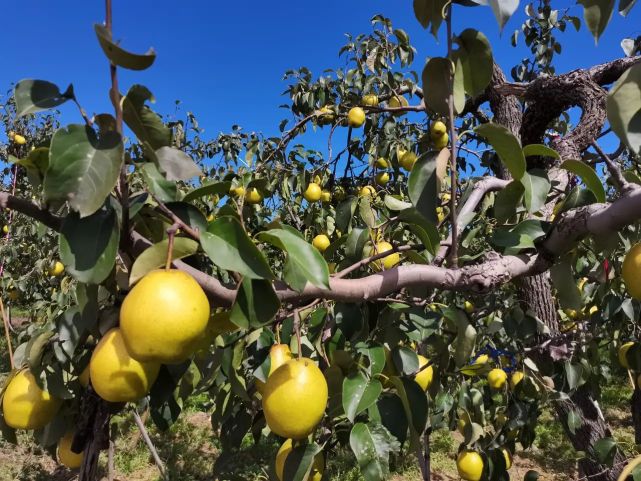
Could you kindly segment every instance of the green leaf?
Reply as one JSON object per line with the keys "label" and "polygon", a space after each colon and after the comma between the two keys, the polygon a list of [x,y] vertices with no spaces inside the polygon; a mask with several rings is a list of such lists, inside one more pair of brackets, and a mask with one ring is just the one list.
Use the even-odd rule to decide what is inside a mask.
{"label": "green leaf", "polygon": [[379,380],[374,379],[370,380],[363,372],[356,371],[344,379],[343,383],[342,396],[343,408],[349,420],[353,423],[356,416],[374,404],[382,391],[382,386]]}
{"label": "green leaf", "polygon": [[501,32],[506,23],[519,6],[519,0],[489,0],[490,5],[496,18],[499,26]]}
{"label": "green leaf", "polygon": [[195,205],[185,202],[168,202],[164,205],[170,210],[179,218],[193,229],[195,229],[202,233],[207,230],[208,224],[205,216]]}
{"label": "green leaf", "polygon": [[606,192],[597,174],[592,167],[579,160],[567,160],[562,163],[560,167],[565,169],[579,176],[588,189],[595,195],[597,202],[604,203],[606,200]]}
{"label": "green leaf", "polygon": [[126,51],[113,42],[111,32],[103,25],[99,24],[95,24],[94,29],[101,47],[106,56],[114,65],[133,70],[144,70],[150,67],[155,61],[156,55],[153,49],[149,49],[147,53],[143,54],[134,54]]}
{"label": "green leaf", "polygon": [[184,196],[183,201],[187,202],[192,200],[211,195],[218,195],[220,196],[228,194],[231,187],[231,182],[227,181],[223,181],[221,182],[214,182],[206,184],[200,187],[196,188],[189,192]]}
{"label": "green leaf", "polygon": [[[459,49],[454,52],[455,59],[459,61],[463,72],[463,76],[465,92],[473,98],[483,92],[491,80],[493,69],[493,58],[491,46],[484,34],[472,28],[463,31],[455,40],[459,44]],[[459,68],[459,63],[457,63],[457,72]]]}
{"label": "green leaf", "polygon": [[[305,280],[318,287],[325,288],[329,288],[329,272],[327,264],[321,253],[296,233],[289,229],[284,228],[282,229],[272,229],[268,231],[262,232],[257,235],[260,240],[271,244],[287,253],[287,260],[291,267]],[[300,290],[305,287],[299,284],[291,287]]]}
{"label": "green leaf", "polygon": [[617,81],[610,90],[607,99],[607,116],[612,129],[621,140],[634,152],[638,154],[641,153],[641,64],[636,64],[627,70]]}
{"label": "green leaf", "polygon": [[529,213],[533,213],[537,212],[545,205],[547,196],[551,187],[551,184],[543,170],[533,169],[532,171],[524,173],[520,180],[524,188],[524,198],[526,207]]}
{"label": "green leaf", "polygon": [[305,481],[311,478],[310,474],[313,467],[315,456],[321,452],[321,448],[315,443],[301,445],[295,446],[286,457],[283,469],[283,481]]}
{"label": "green leaf", "polygon": [[376,215],[371,205],[371,196],[364,196],[359,199],[359,213],[361,218],[369,228],[374,228],[376,225]]}
{"label": "green leaf", "polygon": [[499,223],[505,223],[511,218],[516,215],[517,207],[521,204],[525,190],[523,184],[517,180],[513,180],[506,187],[497,193],[494,203],[494,215]]}
{"label": "green leaf", "polygon": [[595,43],[596,43],[608,24],[614,11],[615,1],[613,0],[578,0],[579,4],[583,5],[584,9],[584,16],[585,22],[595,39]]}
{"label": "green leaf", "polygon": [[494,245],[505,248],[505,254],[515,254],[524,249],[535,247],[534,241],[539,238],[545,235],[545,231],[543,228],[543,224],[540,220],[532,219],[527,219],[510,229],[500,228],[496,229],[491,240]]}
{"label": "green leaf", "polygon": [[441,180],[445,171],[444,167],[449,156],[446,150],[439,152],[428,152],[421,155],[416,162],[410,173],[408,183],[408,193],[411,201],[421,215],[433,223],[437,223],[436,208],[439,204],[438,195],[440,191]]}
{"label": "green leaf", "polygon": [[468,363],[474,350],[477,336],[477,332],[473,325],[469,321],[466,315],[457,310],[455,317],[450,319],[455,323],[457,335],[453,342],[455,366],[459,368]]}
{"label": "green leaf", "polygon": [[568,413],[567,422],[568,428],[571,433],[575,434],[576,432],[583,424],[581,415],[575,410],[573,410]]}
{"label": "green leaf", "polygon": [[[155,244],[144,250],[136,260],[131,268],[129,282],[131,286],[149,272],[165,265],[168,247],[168,240],[166,239],[160,242]],[[198,243],[192,239],[181,237],[175,237],[172,252],[172,259],[177,260],[195,254],[198,249]]]}
{"label": "green leaf", "polygon": [[550,157],[560,160],[560,155],[553,149],[545,145],[541,144],[530,144],[522,148],[525,157],[532,156]]}
{"label": "green leaf", "polygon": [[508,169],[514,179],[518,180],[523,176],[526,171],[526,162],[520,142],[508,129],[501,125],[493,123],[488,123],[477,126],[474,130],[481,136],[487,139],[494,149],[502,162]]}
{"label": "green leaf", "polygon": [[44,178],[44,195],[46,200],[68,201],[70,206],[84,217],[96,212],[103,204],[106,198],[116,185],[123,161],[124,148],[120,135],[115,132],[108,132],[98,138],[92,129],[84,125],[73,124],[65,128],[58,129],[52,137],[49,155],[49,165]]}
{"label": "green leaf", "polygon": [[451,77],[454,73],[454,67],[452,63],[449,59],[442,57],[432,57],[427,63],[422,74],[422,85],[425,97],[424,98],[426,106],[436,113],[445,116],[449,114],[448,100],[450,87],[449,86]]}
{"label": "green leaf", "polygon": [[434,222],[428,221],[425,217],[420,214],[416,208],[412,207],[399,212],[399,221],[406,223],[411,231],[418,237],[423,244],[426,250],[435,256],[440,244],[440,235]]}
{"label": "green leaf", "polygon": [[154,152],[161,170],[165,173],[165,177],[171,181],[183,181],[202,174],[201,170],[195,162],[184,152],[176,148],[164,146]]}
{"label": "green leaf", "polygon": [[273,279],[274,277],[264,256],[249,237],[238,220],[230,216],[223,216],[209,224],[207,232],[202,232],[200,241],[204,251],[216,265],[222,269],[237,272],[250,279]]}
{"label": "green leaf", "polygon": [[419,367],[419,361],[416,352],[407,347],[401,346],[397,346],[392,351],[392,360],[397,371],[405,375],[410,375],[416,372]]}
{"label": "green leaf", "polygon": [[434,37],[437,37],[438,31],[444,18],[444,9],[447,4],[446,0],[413,0],[413,7],[415,16],[421,25],[426,29],[431,25],[430,31]]}
{"label": "green leaf", "polygon": [[59,238],[59,248],[61,260],[67,271],[78,281],[90,284],[99,284],[109,276],[115,264],[116,255],[119,243],[119,228],[117,224],[117,216],[113,208],[106,206],[87,217],[82,218],[76,213],[71,213],[64,219]]}
{"label": "green leaf", "polygon": [[599,440],[594,444],[593,449],[597,459],[599,463],[604,464],[608,466],[612,466],[616,453],[618,449],[618,445],[614,439],[610,437],[606,437]]}
{"label": "green leaf", "polygon": [[230,320],[238,326],[244,329],[261,327],[271,322],[274,318],[280,307],[280,302],[274,290],[270,281],[257,279],[244,278],[239,289],[233,306],[230,315]]}
{"label": "green leaf", "polygon": [[568,260],[559,262],[550,268],[550,273],[553,284],[557,292],[557,298],[561,307],[569,309],[579,309],[583,306],[581,295],[573,275],[571,264]]}
{"label": "green leaf", "polygon": [[49,164],[49,147],[39,147],[30,151],[25,158],[21,159],[9,154],[8,158],[9,162],[18,164],[25,168],[30,182],[34,188],[40,186],[43,180]]}
{"label": "green leaf", "polygon": [[377,404],[382,424],[400,443],[404,443],[407,438],[408,422],[401,399],[395,394],[391,394],[389,395],[383,395],[378,399]]}
{"label": "green leaf", "polygon": [[350,434],[350,447],[354,453],[365,481],[384,481],[389,474],[389,455],[393,452],[397,452],[400,448],[398,441],[381,425],[372,423],[366,424],[362,423],[358,423],[354,425]]}
{"label": "green leaf", "polygon": [[152,150],[154,151],[171,144],[172,132],[162,121],[160,117],[145,104],[146,101],[154,101],[153,95],[147,88],[141,85],[133,85],[128,92],[122,101],[123,115],[124,121],[135,134],[140,141],[148,143]]}
{"label": "green leaf", "polygon": [[73,98],[73,87],[70,85],[65,93],[61,93],[57,85],[47,81],[39,80],[26,79],[18,82],[14,89],[14,97],[16,104],[16,116],[19,117],[37,112],[54,108]]}
{"label": "green leaf", "polygon": [[393,211],[401,211],[408,208],[412,207],[412,204],[407,202],[402,201],[390,194],[387,194],[384,199],[385,206],[389,209]]}
{"label": "green leaf", "polygon": [[148,162],[143,164],[140,171],[149,190],[162,202],[169,202],[177,200],[178,192],[177,187],[175,183],[167,180],[160,172],[154,163]]}

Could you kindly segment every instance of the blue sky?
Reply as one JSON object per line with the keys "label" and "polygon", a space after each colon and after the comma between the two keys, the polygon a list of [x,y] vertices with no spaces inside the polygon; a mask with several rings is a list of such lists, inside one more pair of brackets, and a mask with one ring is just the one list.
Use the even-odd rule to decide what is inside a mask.
{"label": "blue sky", "polygon": [[[169,115],[175,111],[175,100],[182,100],[181,109],[193,111],[210,138],[238,123],[248,130],[276,134],[279,121],[287,114],[277,106],[284,102],[282,74],[286,69],[307,66],[317,75],[325,68],[343,65],[337,54],[345,40],[344,33],[369,32],[371,16],[380,13],[390,18],[396,27],[406,29],[417,51],[415,69],[419,71],[425,56],[444,55],[446,47],[443,41],[439,44],[414,19],[411,0],[327,0],[320,2],[281,0],[277,2],[238,2],[193,0],[188,2],[161,0],[114,1],[114,35],[127,50],[143,52],[152,45],[159,54],[153,68],[143,72],[121,72],[121,89],[124,93],[132,83],[143,83],[154,93],[158,101],[153,109]],[[63,89],[72,81],[78,98],[89,114],[112,110],[107,98],[108,66],[95,38],[92,25],[104,19],[103,1],[68,1],[22,0],[18,15],[3,24],[3,67],[0,71],[0,85],[4,91],[13,82],[23,78],[40,78],[55,82]],[[636,6],[626,20],[616,14],[597,47],[584,25],[578,34],[570,26],[561,39],[565,49],[557,62],[559,72],[603,62],[623,55],[619,45],[622,37],[641,35],[641,6]],[[510,46],[509,37],[524,19],[523,2],[501,36],[489,7],[455,8],[455,32],[471,26],[483,31],[491,41],[496,58],[506,70],[530,53],[521,43],[516,49]],[[63,107],[64,121],[81,121],[71,104]],[[556,8],[570,8],[571,14],[582,17],[582,7],[568,2],[558,2]]]}

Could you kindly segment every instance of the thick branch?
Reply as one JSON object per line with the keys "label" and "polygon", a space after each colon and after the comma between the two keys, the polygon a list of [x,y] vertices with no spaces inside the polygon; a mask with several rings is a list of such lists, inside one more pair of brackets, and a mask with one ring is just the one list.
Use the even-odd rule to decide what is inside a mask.
{"label": "thick branch", "polygon": [[19,198],[5,192],[0,192],[0,208],[5,209],[3,208],[11,209],[26,215],[41,222],[48,227],[56,231],[59,231],[62,223],[62,219],[41,208],[33,202]]}

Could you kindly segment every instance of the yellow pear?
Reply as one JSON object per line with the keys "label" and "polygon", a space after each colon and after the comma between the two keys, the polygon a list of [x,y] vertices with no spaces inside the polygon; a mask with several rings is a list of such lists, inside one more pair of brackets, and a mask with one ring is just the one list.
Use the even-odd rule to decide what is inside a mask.
{"label": "yellow pear", "polygon": [[[286,460],[288,456],[293,449],[292,441],[291,439],[287,439],[278,450],[275,461],[275,471],[277,476],[280,481],[284,481],[284,469]],[[321,481],[324,471],[325,463],[323,454],[321,450],[314,458],[312,465],[311,471],[305,479],[307,481]]]}
{"label": "yellow pear", "polygon": [[51,276],[55,276],[55,277],[59,276],[63,273],[65,268],[63,264],[59,261],[54,261],[48,270],[48,274]]}
{"label": "yellow pear", "polygon": [[59,463],[71,469],[76,469],[81,466],[84,456],[84,451],[78,454],[71,450],[74,434],[73,432],[68,432],[59,440],[57,452]]}
{"label": "yellow pear", "polygon": [[245,202],[248,204],[257,204],[261,202],[263,198],[260,192],[254,187],[255,188],[251,188],[246,192],[245,197]]}
{"label": "yellow pear", "polygon": [[122,402],[137,401],[146,395],[157,377],[161,365],[156,362],[141,362],[131,357],[127,349],[120,329],[114,327],[105,334],[94,349],[90,362],[90,377],[93,388],[100,397],[110,402]]}
{"label": "yellow pear", "polygon": [[310,182],[302,196],[309,202],[318,202],[321,198],[322,190],[319,184],[314,182]]}
{"label": "yellow pear", "polygon": [[360,188],[358,196],[361,197],[367,197],[365,196],[375,197],[376,193],[376,191],[374,187],[369,185],[367,185]]}
{"label": "yellow pear", "polygon": [[444,148],[448,145],[449,139],[449,135],[446,133],[441,136],[433,140],[435,148],[439,150]]}
{"label": "yellow pear", "polygon": [[381,157],[380,157],[376,160],[375,164],[377,168],[382,169],[386,169],[389,167],[389,163],[388,162],[385,158]]}
{"label": "yellow pear", "polygon": [[389,181],[389,174],[386,172],[381,172],[375,175],[375,182],[380,186],[385,186]]}
{"label": "yellow pear", "polygon": [[441,137],[448,132],[445,123],[439,120],[432,123],[430,127],[430,135],[432,139],[437,139]]}
{"label": "yellow pear", "polygon": [[323,252],[329,247],[330,243],[330,241],[327,235],[323,234],[318,234],[320,235],[315,236],[312,242],[312,245],[321,252]]}
{"label": "yellow pear", "polygon": [[2,404],[4,421],[12,428],[32,430],[41,428],[48,424],[55,416],[61,405],[62,401],[54,397],[48,392],[43,390],[39,387],[33,374],[28,370],[22,370],[13,377],[5,390]]}
{"label": "yellow pear", "polygon": [[[377,270],[387,269],[391,269],[400,262],[400,256],[398,252],[394,252],[382,258],[372,262],[373,267]],[[393,249],[393,246],[389,242],[383,241],[376,244],[376,252],[372,249],[370,252],[370,256],[371,256],[389,251]]]}
{"label": "yellow pear", "polygon": [[379,102],[378,96],[374,94],[368,94],[363,96],[361,100],[361,104],[365,106],[374,107],[378,106]]}
{"label": "yellow pear", "polygon": [[620,365],[626,369],[630,369],[630,367],[627,358],[627,352],[636,344],[633,342],[625,342],[619,349],[618,354],[618,358]]}
{"label": "yellow pear", "polygon": [[[389,108],[393,108],[406,107],[409,105],[408,101],[404,96],[398,95],[394,95],[389,99],[388,104],[387,104]],[[403,115],[404,112],[397,112],[393,114],[396,115]]]}
{"label": "yellow pear", "polygon": [[504,370],[499,368],[495,368],[490,371],[487,376],[488,383],[491,388],[497,390],[502,388],[505,386],[507,379],[507,375]]}
{"label": "yellow pear", "polygon": [[[426,368],[421,370],[415,377],[415,382],[419,384],[424,391],[428,390],[433,378],[433,368],[431,365]],[[421,368],[427,364],[428,364],[429,360],[422,355],[418,355],[419,364],[419,368]]]}
{"label": "yellow pear", "polygon": [[348,113],[348,124],[350,127],[359,128],[364,124],[366,117],[364,110],[360,107],[353,107]]}
{"label": "yellow pear", "polygon": [[525,376],[523,371],[516,371],[511,375],[510,380],[510,386],[512,390],[514,390],[518,384],[522,381]]}
{"label": "yellow pear", "polygon": [[321,197],[320,199],[322,203],[326,204],[331,202],[332,196],[331,192],[327,190],[322,190],[321,193]]}
{"label": "yellow pear", "polygon": [[289,360],[272,373],[265,384],[262,405],[267,424],[273,433],[286,438],[303,439],[311,433],[321,420],[324,414],[328,398],[328,387],[325,378],[320,370],[312,360],[305,358]]}
{"label": "yellow pear", "polygon": [[401,166],[407,171],[411,171],[417,159],[417,157],[415,153],[411,151],[408,151],[403,154],[399,161]]}
{"label": "yellow pear", "polygon": [[195,279],[185,272],[173,269],[153,270],[145,275],[133,288],[124,299],[120,312],[120,326],[128,350],[133,357],[141,361],[154,361],[167,364],[182,362],[191,356],[197,347],[198,341],[204,334],[210,317],[210,306],[206,295]]}
{"label": "yellow pear", "polygon": [[481,456],[478,452],[470,450],[465,450],[460,452],[457,458],[457,469],[460,477],[466,481],[480,481],[483,471],[484,464]]}

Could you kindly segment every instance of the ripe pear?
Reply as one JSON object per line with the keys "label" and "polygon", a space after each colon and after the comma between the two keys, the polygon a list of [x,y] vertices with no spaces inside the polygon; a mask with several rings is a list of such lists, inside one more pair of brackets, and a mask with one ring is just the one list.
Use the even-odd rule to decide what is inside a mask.
{"label": "ripe pear", "polygon": [[262,403],[263,410],[267,424],[274,433],[285,438],[303,439],[310,434],[321,420],[324,414],[328,399],[328,387],[325,378],[320,370],[312,360],[305,358],[289,360],[273,372],[269,377],[265,385]]}
{"label": "ripe pear", "polygon": [[71,450],[74,434],[73,432],[69,432],[59,439],[57,453],[59,463],[71,469],[76,469],[81,466],[84,456],[84,451],[80,453],[76,453]]}
{"label": "ripe pear", "polygon": [[133,288],[124,299],[120,312],[120,325],[127,348],[132,357],[140,361],[153,361],[166,364],[179,363],[189,358],[197,350],[199,340],[205,333],[210,318],[210,306],[206,295],[195,279],[185,272],[173,269],[160,269],[146,274]]}
{"label": "ripe pear", "polygon": [[126,347],[121,330],[114,327],[105,334],[94,349],[90,362],[90,377],[93,388],[100,397],[110,402],[124,402],[137,401],[147,394],[158,376],[160,364],[154,361],[146,362],[140,362],[131,357]]}
{"label": "ripe pear", "polygon": [[44,427],[54,418],[61,405],[62,401],[54,397],[48,392],[43,390],[39,387],[33,374],[28,370],[21,370],[11,379],[4,393],[2,404],[4,421],[9,426],[16,429],[36,430]]}
{"label": "ripe pear", "polygon": [[311,181],[307,187],[304,193],[303,192],[303,197],[310,203],[319,201],[321,198],[322,190],[319,184]]}

